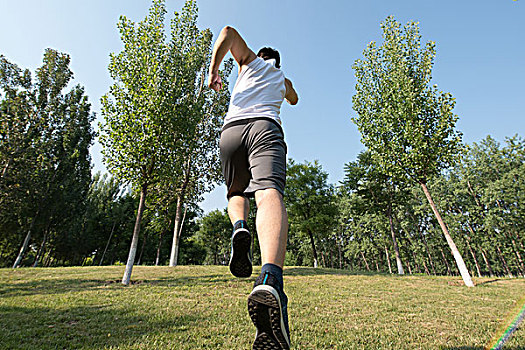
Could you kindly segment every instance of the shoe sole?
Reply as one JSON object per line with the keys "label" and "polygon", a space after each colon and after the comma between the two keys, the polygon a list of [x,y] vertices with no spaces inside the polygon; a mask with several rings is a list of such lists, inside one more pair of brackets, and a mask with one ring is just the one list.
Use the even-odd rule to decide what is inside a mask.
{"label": "shoe sole", "polygon": [[242,229],[237,230],[232,238],[232,252],[229,264],[230,272],[236,277],[250,277],[252,273],[252,263],[249,256],[250,251],[251,247],[251,235],[248,230]]}
{"label": "shoe sole", "polygon": [[288,350],[290,348],[288,336],[286,332],[283,319],[281,315],[281,308],[280,299],[277,292],[272,286],[265,285],[256,286],[248,298],[248,311],[252,321],[257,329],[256,337],[253,346],[253,350],[280,350],[284,349]]}

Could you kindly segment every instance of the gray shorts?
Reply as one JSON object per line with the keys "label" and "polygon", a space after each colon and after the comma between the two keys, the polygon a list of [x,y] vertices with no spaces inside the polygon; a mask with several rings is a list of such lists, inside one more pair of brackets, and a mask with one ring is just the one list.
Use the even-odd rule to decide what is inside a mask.
{"label": "gray shorts", "polygon": [[252,197],[256,191],[270,188],[274,188],[284,195],[286,176],[286,155],[287,149],[281,127],[278,123],[268,118],[252,118],[231,122],[223,127],[220,140],[220,155],[223,174],[226,181],[228,198],[237,195]]}

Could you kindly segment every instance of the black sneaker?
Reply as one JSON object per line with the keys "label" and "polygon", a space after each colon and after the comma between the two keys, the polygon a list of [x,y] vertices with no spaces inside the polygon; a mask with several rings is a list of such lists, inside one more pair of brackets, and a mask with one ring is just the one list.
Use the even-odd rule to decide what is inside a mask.
{"label": "black sneaker", "polygon": [[241,224],[234,227],[234,231],[232,236],[231,253],[229,267],[232,274],[237,277],[250,277],[252,273],[252,263],[251,252],[252,240],[251,235],[247,228]]}
{"label": "black sneaker", "polygon": [[253,323],[257,327],[256,337],[253,344],[253,350],[278,350],[290,348],[290,341],[287,312],[287,299],[278,280],[271,273],[264,273],[259,276],[255,282],[253,290],[248,298],[248,311]]}

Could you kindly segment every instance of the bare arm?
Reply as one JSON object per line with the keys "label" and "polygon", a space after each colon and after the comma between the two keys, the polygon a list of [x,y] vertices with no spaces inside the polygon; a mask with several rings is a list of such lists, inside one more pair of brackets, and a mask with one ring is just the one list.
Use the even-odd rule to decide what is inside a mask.
{"label": "bare arm", "polygon": [[298,102],[298,96],[294,88],[293,87],[292,83],[289,79],[285,78],[285,83],[286,89],[285,98],[287,102],[291,105],[296,105]]}
{"label": "bare arm", "polygon": [[229,26],[225,26],[221,31],[215,43],[213,50],[209,71],[209,76],[208,83],[209,87],[217,91],[219,91],[222,87],[222,82],[218,72],[221,63],[228,51],[230,51],[236,62],[239,64],[239,72],[243,65],[247,64],[254,60],[256,56],[254,52],[248,48],[245,41],[235,29]]}

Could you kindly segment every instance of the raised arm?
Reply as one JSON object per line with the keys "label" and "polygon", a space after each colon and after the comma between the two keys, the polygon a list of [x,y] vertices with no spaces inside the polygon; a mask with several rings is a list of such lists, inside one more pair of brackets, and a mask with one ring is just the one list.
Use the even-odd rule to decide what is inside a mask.
{"label": "raised arm", "polygon": [[298,101],[298,96],[294,88],[293,87],[292,83],[289,79],[285,78],[285,83],[286,89],[285,98],[287,102],[291,105],[296,105]]}
{"label": "raised arm", "polygon": [[241,71],[243,65],[247,64],[254,60],[256,56],[254,52],[248,48],[245,41],[235,29],[229,26],[225,26],[221,31],[215,43],[212,55],[209,71],[209,78],[208,83],[209,87],[217,91],[219,91],[222,87],[222,82],[218,72],[221,62],[229,50],[239,66],[239,71]]}

